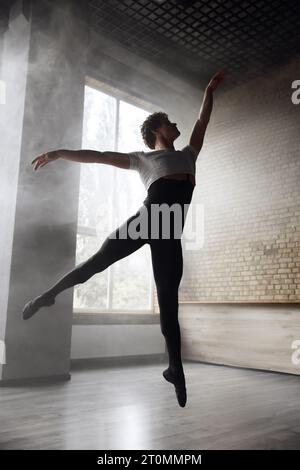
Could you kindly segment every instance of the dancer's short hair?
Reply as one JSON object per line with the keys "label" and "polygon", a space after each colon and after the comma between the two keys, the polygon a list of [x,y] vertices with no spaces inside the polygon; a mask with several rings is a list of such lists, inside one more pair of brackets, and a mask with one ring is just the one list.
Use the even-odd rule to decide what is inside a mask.
{"label": "dancer's short hair", "polygon": [[155,144],[156,138],[152,131],[157,129],[165,122],[169,120],[168,115],[164,112],[155,112],[151,114],[150,114],[143,123],[140,128],[141,128],[142,137],[144,142],[150,149],[154,149],[155,148]]}

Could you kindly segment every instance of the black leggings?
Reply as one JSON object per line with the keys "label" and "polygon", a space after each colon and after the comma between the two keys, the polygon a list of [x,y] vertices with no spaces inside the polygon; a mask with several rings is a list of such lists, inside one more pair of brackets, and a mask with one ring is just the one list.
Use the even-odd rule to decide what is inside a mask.
{"label": "black leggings", "polygon": [[[136,213],[130,217],[118,228],[107,237],[98,251],[92,256],[77,266],[45,293],[55,297],[60,292],[79,283],[83,283],[97,273],[104,271],[110,265],[136,251],[146,243],[150,245],[154,279],[156,285],[160,314],[160,321],[161,331],[165,338],[169,357],[169,367],[175,371],[182,371],[181,350],[181,338],[178,317],[178,290],[183,271],[183,262],[181,240],[175,233],[174,227],[175,223],[171,223],[170,238],[162,238],[162,233],[159,228],[159,238],[151,238],[151,228],[154,220],[151,214],[151,205],[164,203],[169,206],[175,203],[182,209],[181,230],[183,229],[188,208],[193,194],[194,186],[189,180],[161,179],[152,183],[148,190],[146,199]],[[148,237],[134,239],[129,236],[125,237],[130,223],[140,216],[142,212],[147,214],[148,228]],[[174,217],[170,219],[174,222]]]}

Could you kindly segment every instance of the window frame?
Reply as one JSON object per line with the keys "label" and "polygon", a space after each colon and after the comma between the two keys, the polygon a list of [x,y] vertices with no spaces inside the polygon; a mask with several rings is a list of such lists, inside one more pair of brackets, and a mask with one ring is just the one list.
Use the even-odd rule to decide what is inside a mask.
{"label": "window frame", "polygon": [[[118,324],[122,323],[131,324],[133,319],[133,324],[155,323],[159,323],[159,312],[155,312],[154,297],[154,279],[152,269],[149,269],[149,279],[148,283],[149,291],[149,308],[145,309],[114,309],[111,307],[112,303],[113,275],[114,265],[107,267],[108,272],[107,283],[107,308],[80,308],[74,307],[74,289],[73,292],[73,312],[74,324]],[[132,94],[129,94],[117,89],[106,83],[87,76],[85,82],[84,90],[88,86],[108,95],[115,99],[116,111],[114,141],[114,151],[118,151],[119,114],[120,110],[120,101],[139,107],[148,112],[154,112],[154,106],[147,102],[136,97]],[[76,235],[96,237],[96,228],[77,225],[77,230]],[[112,205],[116,195],[115,183],[113,186]],[[118,169],[113,166],[113,179],[115,180]],[[108,314],[111,318],[107,318]]]}

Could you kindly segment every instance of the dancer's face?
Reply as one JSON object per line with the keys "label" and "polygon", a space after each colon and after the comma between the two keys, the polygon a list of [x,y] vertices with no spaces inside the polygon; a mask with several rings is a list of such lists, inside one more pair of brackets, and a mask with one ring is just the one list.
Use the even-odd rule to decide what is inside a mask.
{"label": "dancer's face", "polygon": [[163,140],[167,143],[173,143],[175,140],[180,134],[180,132],[177,127],[177,124],[172,122],[168,120],[164,121],[163,121],[160,127],[154,131],[157,137],[158,137]]}

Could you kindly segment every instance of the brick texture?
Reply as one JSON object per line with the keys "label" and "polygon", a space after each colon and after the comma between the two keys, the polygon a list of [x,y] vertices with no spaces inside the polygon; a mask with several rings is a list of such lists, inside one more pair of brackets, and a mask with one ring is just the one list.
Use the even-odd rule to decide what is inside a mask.
{"label": "brick texture", "polygon": [[184,271],[179,293],[179,302],[300,302],[300,106],[292,103],[292,81],[300,78],[300,58],[298,57],[278,70],[271,70],[265,75],[224,94],[218,89],[215,95],[214,109],[207,131],[204,144],[197,161],[197,182],[191,208],[196,204],[204,204],[204,243],[202,248],[184,251]]}

